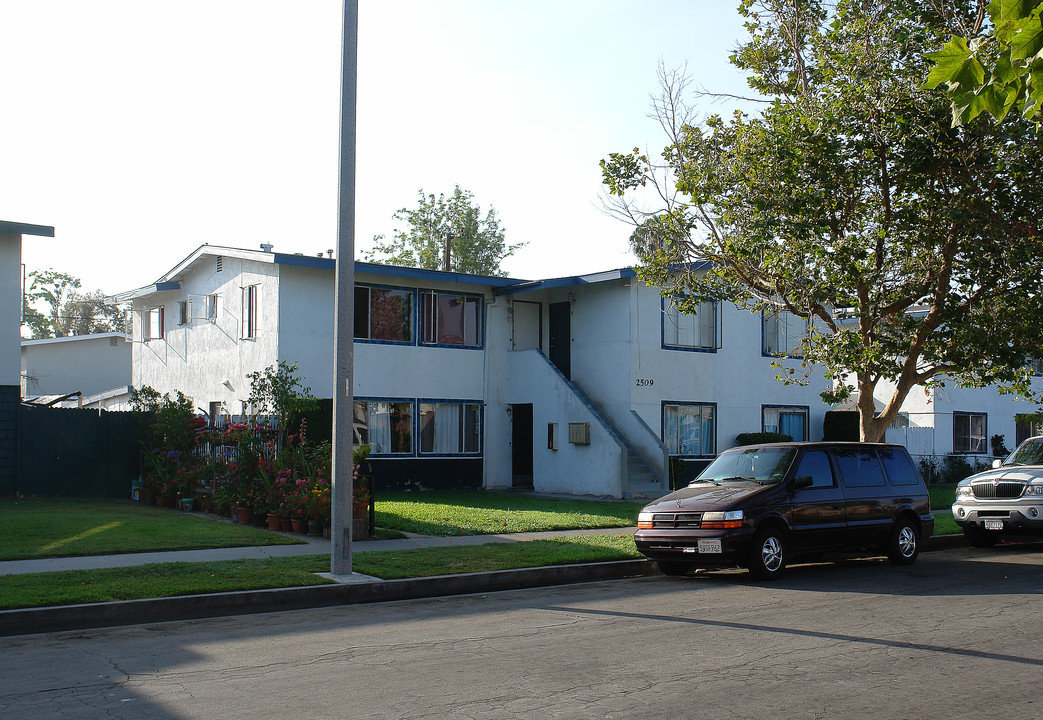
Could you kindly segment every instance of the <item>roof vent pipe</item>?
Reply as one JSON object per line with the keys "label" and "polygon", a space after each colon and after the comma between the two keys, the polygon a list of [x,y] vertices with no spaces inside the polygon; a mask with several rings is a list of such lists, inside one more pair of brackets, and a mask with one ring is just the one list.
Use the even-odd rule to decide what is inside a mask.
{"label": "roof vent pipe", "polygon": [[273,244],[267,243],[263,243],[259,246],[263,251],[267,253],[271,253],[273,248]]}

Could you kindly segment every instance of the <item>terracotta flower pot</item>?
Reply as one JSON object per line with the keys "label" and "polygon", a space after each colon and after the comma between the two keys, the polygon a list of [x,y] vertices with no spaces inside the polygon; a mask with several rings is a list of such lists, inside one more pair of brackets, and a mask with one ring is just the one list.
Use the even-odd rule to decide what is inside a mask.
{"label": "terracotta flower pot", "polygon": [[281,531],[281,519],[278,515],[270,512],[267,516],[267,524],[269,530],[277,531]]}

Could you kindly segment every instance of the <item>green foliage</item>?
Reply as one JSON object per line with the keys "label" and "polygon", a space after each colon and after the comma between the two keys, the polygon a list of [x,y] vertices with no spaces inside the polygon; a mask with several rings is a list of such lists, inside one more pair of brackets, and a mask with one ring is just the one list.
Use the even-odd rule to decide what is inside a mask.
{"label": "green foliage", "polygon": [[[617,210],[640,230],[634,241],[652,249],[642,257],[639,277],[668,295],[729,300],[754,312],[788,312],[812,322],[800,349],[803,362],[777,361],[781,381],[806,383],[811,372],[822,370],[836,385],[829,402],[857,393],[862,439],[881,439],[912,387],[950,381],[965,387],[994,384],[1034,399],[1026,366],[1043,345],[1043,294],[1043,232],[1041,139],[1021,123],[981,124],[953,129],[946,97],[920,89],[929,64],[923,55],[946,36],[946,25],[932,7],[913,0],[781,0],[772,3],[746,1],[740,7],[751,36],[730,58],[765,102],[757,115],[711,116],[699,124],[682,94],[686,78],[663,73],[663,96],[654,106],[669,140],[659,159],[635,153],[614,154],[602,161],[603,179]],[[893,383],[895,390],[881,409],[873,406],[879,382]],[[973,0],[955,4],[963,15],[973,11]]]}
{"label": "green foliage", "polygon": [[979,14],[977,21],[964,31],[966,36],[955,35],[937,51],[926,53],[926,57],[934,63],[924,87],[930,90],[944,85],[951,102],[953,127],[968,123],[983,112],[991,115],[997,122],[1002,120],[1013,110],[1020,110],[1021,117],[1037,122],[1043,100],[1043,3],[1036,0],[992,0],[987,4],[989,24],[981,22],[985,14]]}
{"label": "green foliage", "polygon": [[827,411],[824,416],[823,427],[823,441],[859,441],[859,417],[857,412],[851,411]]}
{"label": "green foliage", "polygon": [[992,436],[991,441],[992,453],[994,457],[1005,457],[1010,454],[1010,451],[1005,444],[1005,435],[1001,434],[996,434]]}
{"label": "green foliage", "polygon": [[744,446],[767,443],[792,442],[793,439],[791,435],[774,432],[752,432],[750,433],[741,433],[736,436],[735,442],[735,446]]}
{"label": "green foliage", "polygon": [[[491,208],[483,219],[479,207],[473,201],[473,194],[457,186],[451,196],[418,193],[418,208],[401,208],[392,216],[395,220],[406,223],[406,228],[398,230],[390,240],[385,240],[384,236],[375,236],[373,249],[364,253],[367,261],[403,266],[490,276],[504,276],[499,264],[525,244],[507,245],[495,209]],[[445,267],[445,245],[448,240],[450,248],[450,267]]]}
{"label": "green foliage", "polygon": [[254,415],[271,416],[277,418],[279,430],[283,433],[295,414],[315,410],[318,405],[309,387],[304,386],[297,374],[298,366],[297,362],[289,363],[281,360],[275,365],[268,366],[264,370],[252,372],[247,375],[251,385],[249,400]]}
{"label": "green foliage", "polygon": [[132,409],[149,413],[151,434],[146,439],[147,447],[154,450],[186,452],[194,447],[196,440],[196,432],[201,425],[196,418],[193,401],[178,390],[173,398],[167,393],[162,395],[148,385],[139,389],[131,388],[131,405]]}
{"label": "green foliage", "polygon": [[[105,302],[105,295],[100,291],[89,293],[78,293],[81,284],[80,280],[66,273],[48,271],[32,271],[29,275],[31,282],[24,299],[24,323],[30,330],[32,338],[36,339],[105,332],[124,331],[126,318],[125,312],[117,306]],[[45,308],[45,312],[33,306],[32,302],[41,302]]]}

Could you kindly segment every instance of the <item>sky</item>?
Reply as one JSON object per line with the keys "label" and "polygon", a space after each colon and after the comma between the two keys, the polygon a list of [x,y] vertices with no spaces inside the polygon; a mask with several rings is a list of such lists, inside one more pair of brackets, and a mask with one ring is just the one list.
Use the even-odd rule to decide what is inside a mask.
{"label": "sky", "polygon": [[[81,278],[83,290],[115,293],[150,284],[204,243],[253,249],[270,242],[277,252],[316,254],[336,247],[340,109],[342,4],[341,0],[90,0],[0,0],[0,220],[54,226],[55,238],[25,237],[22,256],[27,271],[52,269]],[[659,126],[648,116],[660,61],[667,68],[686,66],[694,84],[712,91],[742,93],[746,82],[726,61],[744,31],[733,0],[359,0],[355,249],[359,260],[375,235],[395,233],[394,211],[417,204],[417,192],[451,194],[455,185],[471,192],[483,212],[495,208],[508,243],[527,243],[502,265],[513,278],[538,279],[601,271],[634,264],[626,243],[632,228],[604,212],[599,159],[637,147],[658,151],[665,143]],[[723,111],[704,102],[699,110]]]}

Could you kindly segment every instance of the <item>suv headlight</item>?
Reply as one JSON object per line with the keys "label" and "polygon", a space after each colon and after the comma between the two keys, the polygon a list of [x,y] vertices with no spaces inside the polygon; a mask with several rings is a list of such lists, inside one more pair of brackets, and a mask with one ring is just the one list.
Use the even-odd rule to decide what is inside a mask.
{"label": "suv headlight", "polygon": [[1043,484],[1031,484],[1026,486],[1024,494],[1027,496],[1043,496]]}
{"label": "suv headlight", "polygon": [[957,486],[956,491],[956,497],[958,498],[962,496],[971,496],[972,494],[971,486],[969,485],[961,485]]}

